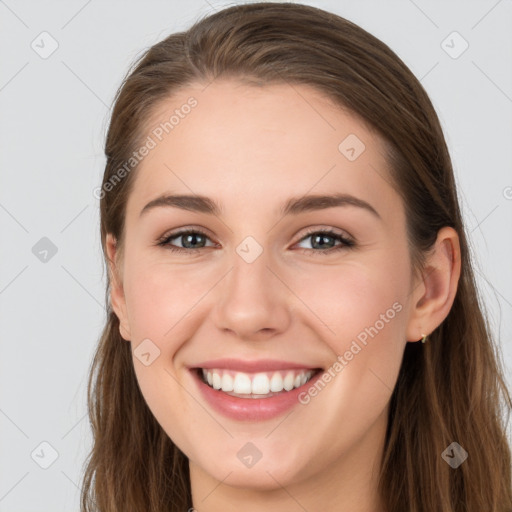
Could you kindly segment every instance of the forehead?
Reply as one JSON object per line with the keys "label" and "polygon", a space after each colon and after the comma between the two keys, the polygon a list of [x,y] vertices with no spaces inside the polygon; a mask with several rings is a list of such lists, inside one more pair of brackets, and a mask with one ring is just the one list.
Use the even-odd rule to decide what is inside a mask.
{"label": "forehead", "polygon": [[156,106],[147,123],[146,138],[154,146],[141,161],[136,172],[136,182],[129,202],[140,210],[148,201],[165,192],[206,195],[240,212],[266,204],[273,211],[292,195],[311,193],[348,193],[360,196],[377,207],[396,200],[398,196],[391,186],[381,139],[361,120],[335,104],[323,94],[310,86],[285,84],[251,86],[232,80],[217,80],[210,84],[198,84],[187,86]]}

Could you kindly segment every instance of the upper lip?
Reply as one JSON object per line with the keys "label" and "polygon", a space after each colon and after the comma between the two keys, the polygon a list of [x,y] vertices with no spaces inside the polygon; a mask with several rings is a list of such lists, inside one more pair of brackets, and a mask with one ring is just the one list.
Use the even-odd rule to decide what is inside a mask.
{"label": "upper lip", "polygon": [[254,360],[243,360],[231,358],[224,358],[214,360],[206,361],[190,367],[191,368],[214,369],[227,369],[231,370],[251,373],[254,372],[260,372],[297,369],[322,369],[318,366],[306,365],[299,363],[287,361],[266,359]]}

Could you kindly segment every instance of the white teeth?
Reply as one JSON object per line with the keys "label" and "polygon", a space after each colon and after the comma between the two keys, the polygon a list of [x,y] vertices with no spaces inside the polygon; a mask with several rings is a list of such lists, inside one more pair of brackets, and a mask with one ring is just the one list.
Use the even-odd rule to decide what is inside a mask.
{"label": "white teeth", "polygon": [[278,392],[283,390],[284,386],[283,385],[283,379],[280,373],[276,372],[275,372],[272,377],[270,381],[270,391],[274,392]]}
{"label": "white teeth", "polygon": [[212,384],[214,389],[221,389],[222,385],[222,383],[220,375],[217,373],[213,373],[212,378]]}
{"label": "white teeth", "polygon": [[294,386],[294,376],[293,372],[288,372],[284,380],[284,388],[286,391],[290,391]]}
{"label": "white teeth", "polygon": [[233,391],[234,389],[234,381],[232,377],[229,373],[225,372],[222,377],[222,390],[225,391]]}
{"label": "white teeth", "polygon": [[207,382],[212,388],[234,395],[259,395],[262,397],[269,394],[282,392],[283,390],[288,391],[301,386],[310,380],[314,372],[311,370],[287,370],[271,372],[263,372],[252,374],[241,372],[236,372],[220,369],[202,369],[203,380]]}
{"label": "white teeth", "polygon": [[260,373],[255,375],[252,381],[252,394],[268,394],[270,389],[270,384],[269,379],[265,373]]}
{"label": "white teeth", "polygon": [[[240,394],[251,394],[251,381],[250,377],[246,374],[240,373],[236,373],[234,380],[233,389],[234,392]],[[213,373],[216,374],[215,370]]]}

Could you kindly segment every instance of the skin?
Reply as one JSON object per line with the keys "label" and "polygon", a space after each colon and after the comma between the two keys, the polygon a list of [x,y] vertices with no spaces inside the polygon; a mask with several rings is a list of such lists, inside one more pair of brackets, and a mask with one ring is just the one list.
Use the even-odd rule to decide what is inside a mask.
{"label": "skin", "polygon": [[[384,441],[390,398],[397,378],[405,344],[433,331],[446,317],[452,305],[460,273],[460,252],[457,233],[449,226],[441,230],[422,277],[414,278],[406,240],[404,204],[391,186],[380,139],[359,120],[333,104],[317,90],[304,85],[249,86],[225,78],[209,84],[191,84],[161,104],[152,116],[153,126],[166,119],[192,95],[199,103],[141,162],[127,206],[124,247],[120,259],[113,237],[106,238],[112,281],[111,301],[120,322],[120,334],[136,348],[147,337],[160,349],[160,355],[147,367],[134,357],[136,375],[147,404],[168,435],[189,458],[193,503],[196,511],[250,511],[316,510],[344,512],[375,512],[383,509],[377,494],[377,477]],[[200,395],[187,367],[203,361],[228,356],[243,359],[286,359],[328,369],[366,327],[372,326],[396,301],[403,307],[310,402],[269,421],[244,422],[228,419],[214,411]],[[282,217],[277,209],[290,197],[347,192],[370,203],[382,218],[355,206],[336,207]],[[207,195],[223,207],[219,216],[167,207],[155,208],[140,216],[143,206],[163,192]],[[160,237],[185,227],[201,227],[209,236],[192,243],[200,249],[194,254],[176,253],[155,244]],[[308,228],[330,229],[355,239],[356,246],[329,253],[325,249],[342,243],[331,237],[326,248],[315,246],[314,236],[305,237]],[[350,133],[365,143],[365,150],[351,162],[337,148]],[[253,236],[264,252],[249,264],[235,250],[247,236]],[[246,468],[236,454],[250,440],[263,456],[252,468]],[[179,236],[170,243],[182,248],[187,240]]]}

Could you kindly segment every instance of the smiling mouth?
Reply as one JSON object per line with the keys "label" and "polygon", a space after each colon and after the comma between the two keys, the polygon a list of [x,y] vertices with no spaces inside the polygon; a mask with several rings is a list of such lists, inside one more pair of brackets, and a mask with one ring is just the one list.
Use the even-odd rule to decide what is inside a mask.
{"label": "smiling mouth", "polygon": [[264,398],[268,398],[285,393],[303,386],[309,382],[315,376],[324,370],[320,368],[314,369],[301,369],[279,370],[267,372],[259,372],[253,373],[236,371],[225,369],[209,369],[197,368],[195,370],[201,381],[213,389],[234,397],[259,399]]}

